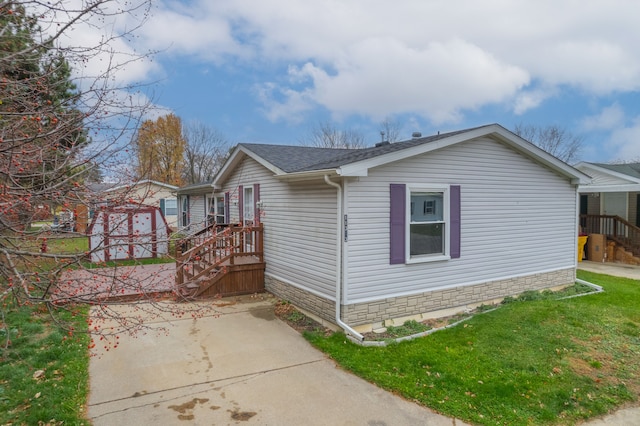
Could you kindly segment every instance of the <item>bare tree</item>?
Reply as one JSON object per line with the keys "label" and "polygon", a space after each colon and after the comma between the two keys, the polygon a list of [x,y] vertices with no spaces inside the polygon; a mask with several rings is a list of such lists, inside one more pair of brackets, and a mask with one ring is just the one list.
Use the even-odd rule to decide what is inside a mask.
{"label": "bare tree", "polygon": [[545,127],[530,125],[525,125],[521,123],[514,128],[514,133],[523,138],[531,142],[540,148],[553,155],[566,163],[573,163],[577,160],[583,141],[583,137],[575,135],[568,131],[564,128],[557,125],[549,125]]}
{"label": "bare tree", "polygon": [[357,149],[366,148],[364,135],[357,131],[352,129],[342,130],[338,128],[333,124],[329,122],[321,122],[311,129],[309,133],[301,142],[303,145],[326,148]]}
{"label": "bare tree", "polygon": [[400,140],[400,136],[402,129],[402,125],[396,120],[387,117],[381,122],[379,124],[380,131],[383,141],[396,142]]}
{"label": "bare tree", "polygon": [[212,180],[228,156],[230,146],[225,136],[216,129],[208,126],[200,122],[194,121],[183,126],[183,137],[186,142],[186,146],[184,152],[184,159],[183,178],[186,184],[191,184],[200,183]]}
{"label": "bare tree", "polygon": [[[148,54],[136,55],[116,49],[146,20],[151,4],[146,0],[131,3],[114,0],[94,0],[90,2],[50,1],[0,1],[0,318],[5,318],[5,311],[25,304],[46,307],[53,315],[61,309],[77,309],[76,304],[91,301],[104,318],[117,320],[116,330],[140,327],[140,315],[125,316],[112,310],[102,295],[114,289],[141,285],[127,280],[112,268],[91,269],[90,279],[82,281],[81,286],[60,291],[70,269],[85,269],[87,253],[65,244],[65,239],[53,245],[54,236],[46,227],[31,228],[32,220],[40,215],[42,205],[61,206],[68,213],[100,202],[99,193],[93,193],[85,184],[95,178],[97,169],[108,176],[131,155],[129,142],[149,106],[148,102],[136,102],[135,88],[119,86],[117,74],[136,61],[145,60]],[[73,44],[73,40],[80,42],[72,31],[79,26],[102,31],[102,36],[92,46]],[[128,20],[127,29],[116,33],[115,19]],[[118,177],[123,181],[130,180],[120,169]],[[93,332],[106,332],[94,325]],[[153,282],[157,277],[148,276],[146,280]],[[145,300],[155,300],[148,293]],[[5,321],[0,320],[3,327],[8,327]]]}

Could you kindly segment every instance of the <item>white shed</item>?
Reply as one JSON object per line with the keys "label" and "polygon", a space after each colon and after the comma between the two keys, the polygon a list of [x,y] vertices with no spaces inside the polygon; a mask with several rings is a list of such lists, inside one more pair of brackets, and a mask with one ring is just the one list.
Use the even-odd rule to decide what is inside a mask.
{"label": "white shed", "polygon": [[96,212],[88,229],[89,247],[92,262],[99,262],[115,260],[153,258],[168,254],[170,229],[159,207],[133,204],[126,205],[102,209]]}

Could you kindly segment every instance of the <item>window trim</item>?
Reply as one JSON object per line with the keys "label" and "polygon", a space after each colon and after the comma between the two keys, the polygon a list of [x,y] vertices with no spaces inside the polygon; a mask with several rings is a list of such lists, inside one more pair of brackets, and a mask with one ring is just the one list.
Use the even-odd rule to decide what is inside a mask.
{"label": "window trim", "polygon": [[[429,262],[451,260],[451,214],[450,185],[426,184],[407,184],[405,188],[405,241],[405,264],[424,263]],[[443,194],[443,222],[445,227],[445,231],[443,239],[443,252],[435,254],[411,255],[411,240],[410,236],[411,220],[411,195],[416,192],[437,192]]]}
{"label": "window trim", "polygon": [[[163,214],[166,216],[178,216],[178,209],[179,211],[178,203],[178,199],[176,198],[165,198],[164,201],[164,210]],[[171,202],[175,202],[175,207],[170,207],[167,205]],[[168,213],[169,208],[170,209],[174,209],[176,211],[172,214]]]}
{"label": "window trim", "polygon": [[181,195],[179,211],[180,216],[179,217],[180,225],[185,228],[190,226],[190,202],[189,195]]}
{"label": "window trim", "polygon": [[225,224],[227,215],[226,212],[227,205],[225,202],[225,195],[216,194],[214,197],[214,209],[213,214],[215,222],[219,224]]}

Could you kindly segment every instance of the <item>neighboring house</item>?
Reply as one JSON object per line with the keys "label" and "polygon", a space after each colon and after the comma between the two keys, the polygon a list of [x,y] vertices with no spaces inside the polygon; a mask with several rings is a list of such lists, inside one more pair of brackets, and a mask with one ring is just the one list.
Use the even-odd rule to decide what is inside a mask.
{"label": "neighboring house", "polygon": [[593,178],[591,182],[580,186],[580,214],[597,215],[609,215],[618,216],[636,226],[640,226],[640,163],[618,164],[606,164],[582,162],[574,167]]}
{"label": "neighboring house", "polygon": [[151,180],[141,180],[130,184],[122,185],[121,184],[115,185],[101,184],[95,187],[94,191],[99,193],[100,202],[96,205],[117,203],[118,204],[133,202],[160,208],[168,225],[174,229],[177,227],[178,219],[178,208],[176,194],[178,187],[173,185]]}
{"label": "neighboring house", "polygon": [[[579,186],[580,198],[580,226],[583,233],[590,236],[587,242],[588,246],[589,260],[600,261],[613,261],[640,265],[640,163],[616,164],[606,164],[582,162],[575,167],[593,178],[590,182]],[[601,249],[596,248],[601,245]]]}
{"label": "neighboring house", "polygon": [[[193,184],[182,187],[177,190],[178,203],[179,207],[178,216],[178,228],[192,232],[198,231],[202,229],[213,220],[217,220],[218,223],[227,223],[224,219],[224,200],[223,196],[217,197],[221,199],[214,199],[214,193],[211,180],[208,182]],[[222,215],[216,218],[215,215],[216,209],[223,211]]]}
{"label": "neighboring house", "polygon": [[519,293],[572,284],[575,280],[577,242],[578,184],[588,181],[587,176],[500,126],[492,125],[394,143],[380,143],[369,149],[349,150],[277,145],[238,144],[214,180],[215,198],[221,202],[223,223],[263,223],[264,231],[265,286],[268,291],[327,321],[341,326],[353,334],[379,327],[383,321],[442,315]]}

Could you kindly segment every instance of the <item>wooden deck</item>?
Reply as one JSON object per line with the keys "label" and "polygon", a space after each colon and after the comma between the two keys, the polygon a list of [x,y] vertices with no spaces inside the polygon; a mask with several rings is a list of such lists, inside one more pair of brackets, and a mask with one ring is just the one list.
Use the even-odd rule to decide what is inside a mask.
{"label": "wooden deck", "polygon": [[264,275],[265,265],[263,257],[263,225],[251,226],[243,226],[239,225],[224,227],[214,225],[193,236],[190,240],[180,241],[177,246],[187,251],[177,253],[176,283],[179,295],[187,299],[231,296],[264,292]]}

